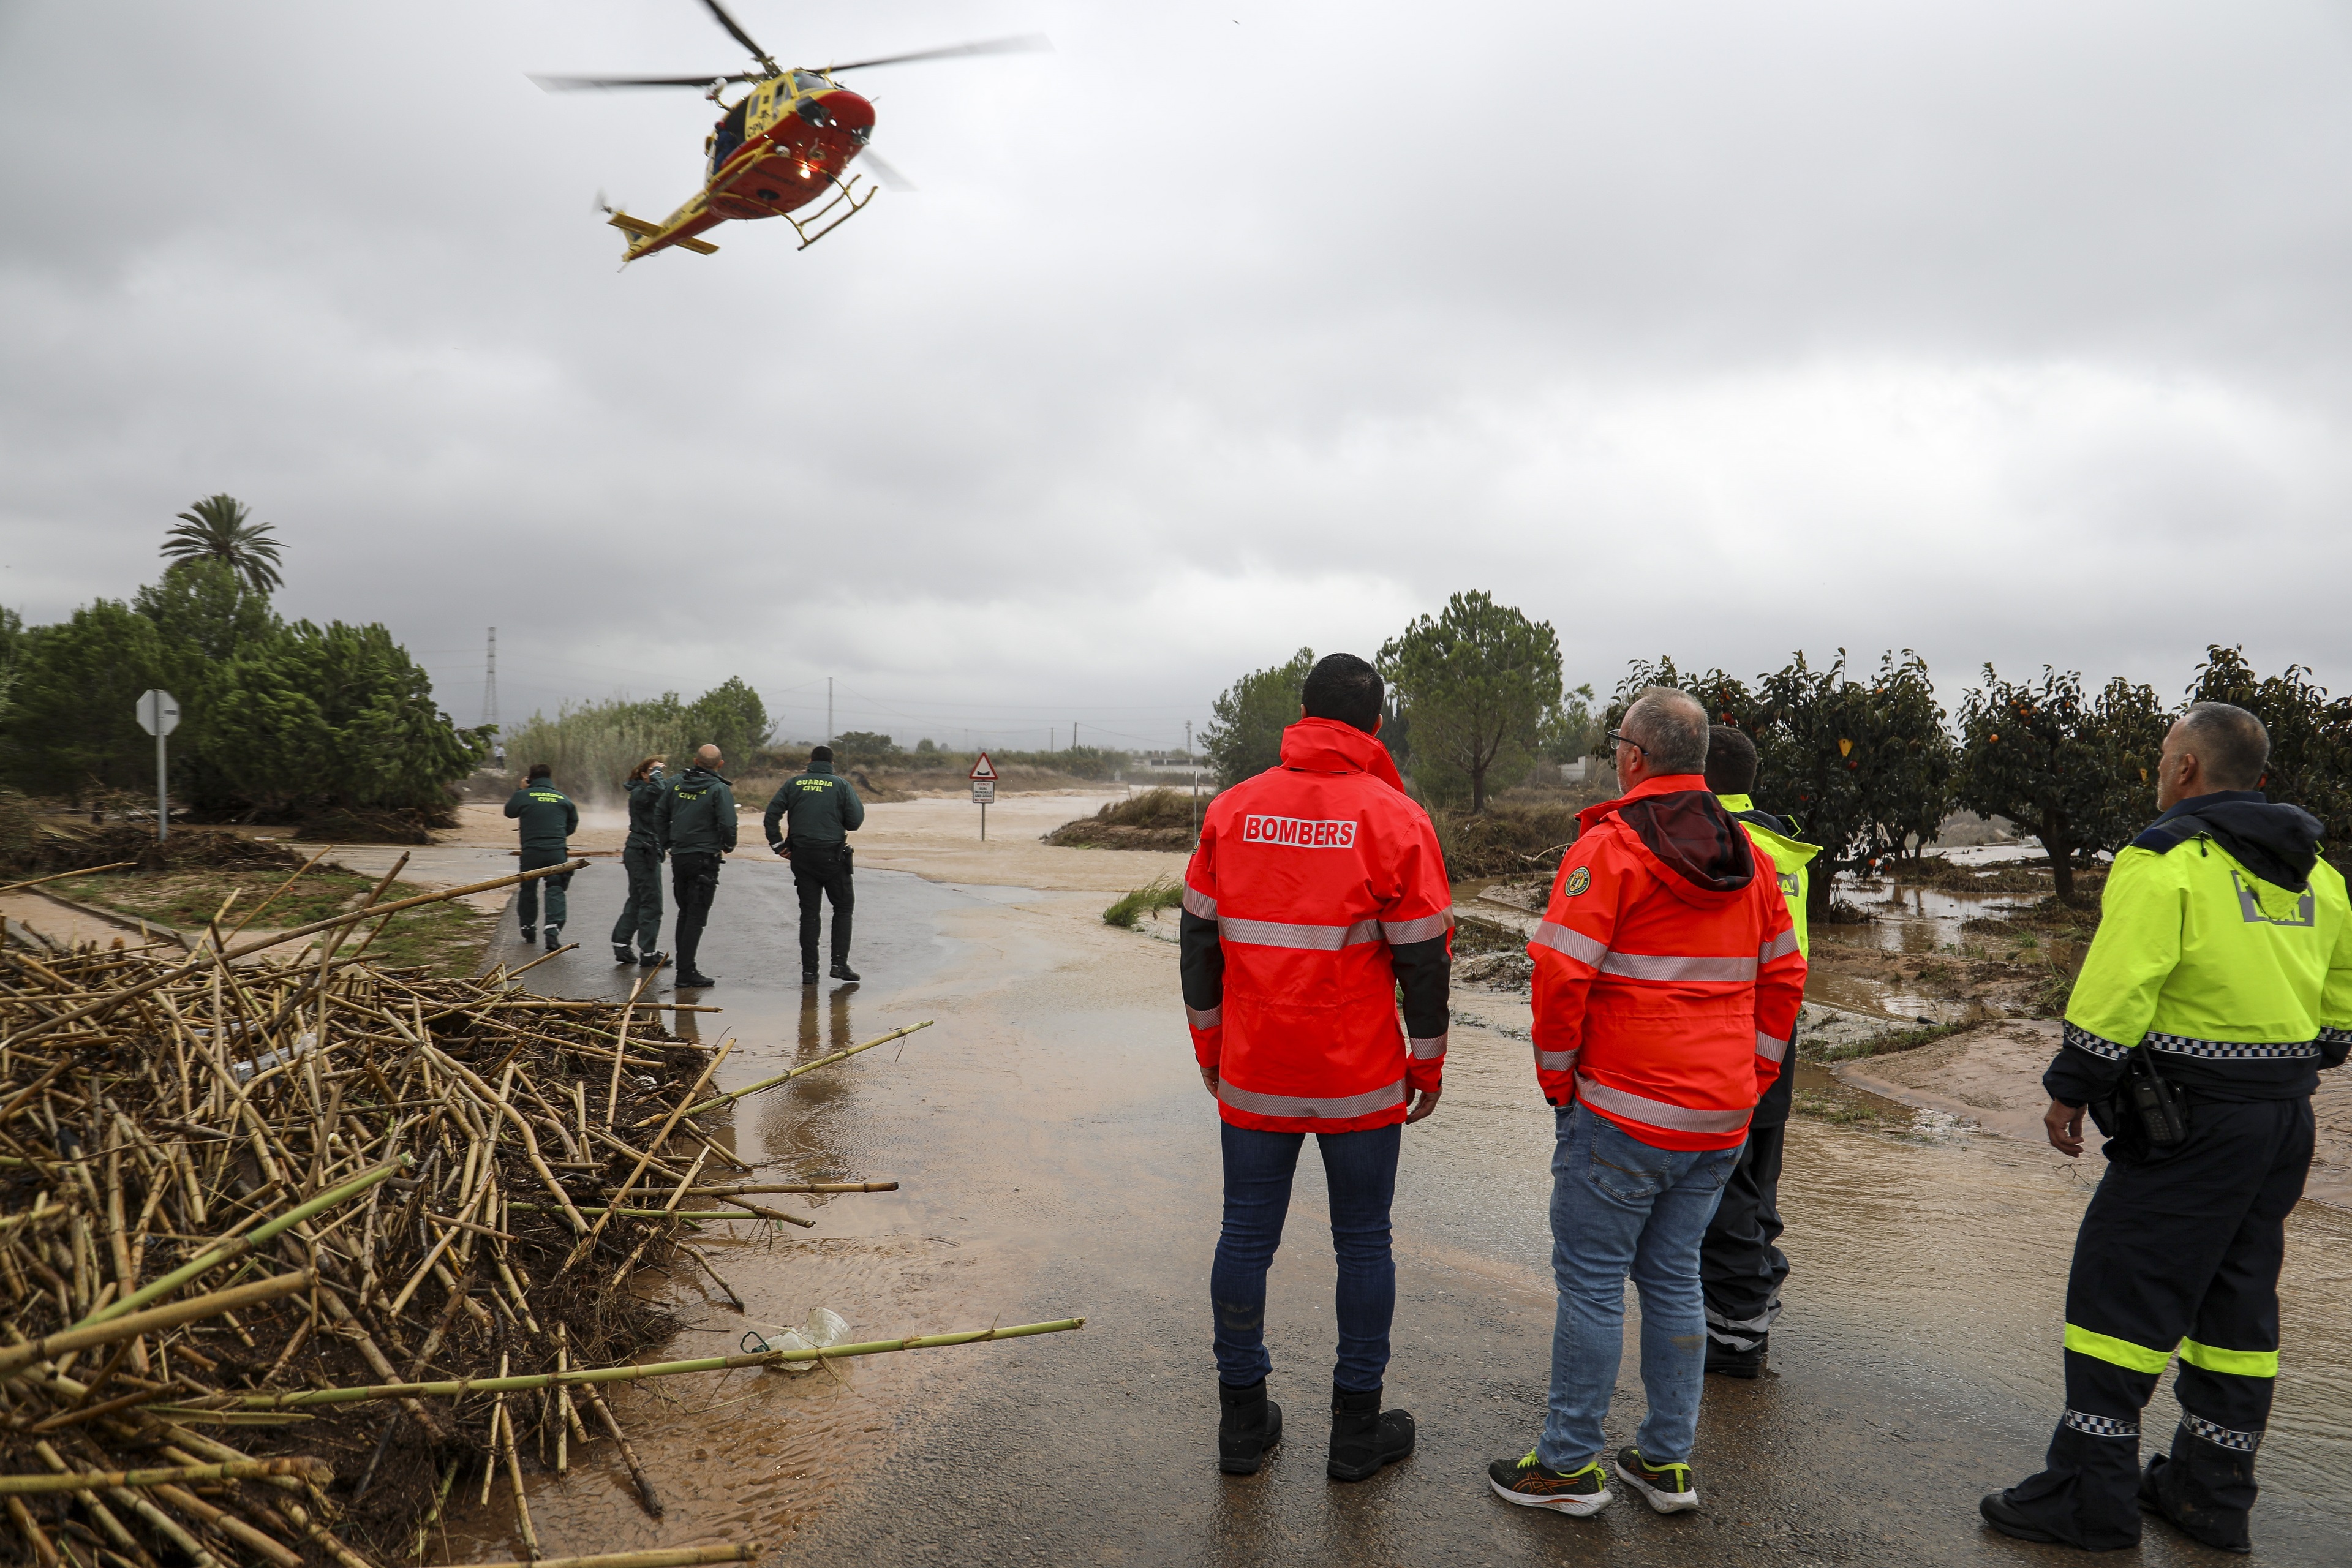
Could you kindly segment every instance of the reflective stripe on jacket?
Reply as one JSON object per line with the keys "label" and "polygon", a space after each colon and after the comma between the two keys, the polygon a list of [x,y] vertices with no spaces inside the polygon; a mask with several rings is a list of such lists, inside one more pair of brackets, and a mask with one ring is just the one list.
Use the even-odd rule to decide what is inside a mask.
{"label": "reflective stripe on jacket", "polygon": [[1373,736],[1335,721],[1307,719],[1285,731],[1281,766],[1224,790],[1209,806],[1185,879],[1182,923],[1184,1002],[1199,1063],[1218,1069],[1220,1115],[1237,1126],[1273,1131],[1347,1131],[1402,1121],[1409,1091],[1439,1089],[1447,1040],[1446,972],[1450,962],[1451,894],[1435,834],[1423,809],[1405,795],[1387,752]]}
{"label": "reflective stripe on jacket", "polygon": [[1653,1147],[1684,1152],[1728,1148],[1742,1142],[1755,1105],[1781,1071],[1802,998],[1805,963],[1777,876],[1757,874],[1770,863],[1693,773],[1648,779],[1622,797],[1580,813],[1580,835],[1562,861],[1543,921],[1527,948],[1534,963],[1535,1064],[1545,1098],[1558,1107],[1577,1099]]}

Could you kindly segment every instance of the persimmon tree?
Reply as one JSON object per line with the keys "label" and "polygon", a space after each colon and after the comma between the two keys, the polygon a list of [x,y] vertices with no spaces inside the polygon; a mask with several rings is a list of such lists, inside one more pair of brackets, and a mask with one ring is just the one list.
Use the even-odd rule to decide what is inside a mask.
{"label": "persimmon tree", "polygon": [[1987,664],[1980,687],[1963,695],[1959,707],[1961,760],[1956,794],[1960,804],[1984,816],[2004,816],[2038,838],[2049,857],[2060,901],[2075,903],[2074,871],[2100,851],[2114,851],[2137,834],[2155,815],[2154,770],[2171,719],[2148,687],[2114,679],[2095,697],[2087,693],[2080,674],[2044,668],[2039,682],[2006,682]]}
{"label": "persimmon tree", "polygon": [[2326,689],[2312,684],[2309,668],[2291,664],[2279,675],[2260,679],[2245,661],[2242,648],[2210,646],[2188,694],[2191,701],[2225,701],[2252,711],[2270,731],[2271,750],[2263,786],[2273,799],[2299,805],[2320,818],[2325,827],[2324,849],[2333,864],[2352,867],[2352,698],[2331,698]]}

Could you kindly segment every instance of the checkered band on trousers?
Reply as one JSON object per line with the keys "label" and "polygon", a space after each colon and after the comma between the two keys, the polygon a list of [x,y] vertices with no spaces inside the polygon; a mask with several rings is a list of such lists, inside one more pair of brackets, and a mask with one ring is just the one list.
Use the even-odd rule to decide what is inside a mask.
{"label": "checkered band on trousers", "polygon": [[2249,1043],[2210,1041],[2150,1031],[2143,1042],[2154,1050],[2201,1058],[2230,1060],[2315,1058],[2320,1054],[2317,1041],[2285,1043]]}
{"label": "checkered band on trousers", "polygon": [[2228,1428],[2184,1410],[2180,1425],[2184,1431],[2214,1446],[2241,1452],[2253,1453],[2257,1448],[2263,1434]]}
{"label": "checkered band on trousers", "polygon": [[2095,1436],[2136,1439],[2140,1436],[2140,1427],[2137,1423],[2078,1411],[2070,1407],[2063,1412],[2063,1426]]}
{"label": "checkered band on trousers", "polygon": [[2108,1059],[2122,1060],[2126,1057],[2127,1047],[2095,1035],[2071,1023],[2065,1023],[2063,1029],[2063,1043]]}
{"label": "checkered band on trousers", "polygon": [[2317,1037],[2318,1043],[2326,1045],[2352,1045],[2352,1029],[2322,1027]]}

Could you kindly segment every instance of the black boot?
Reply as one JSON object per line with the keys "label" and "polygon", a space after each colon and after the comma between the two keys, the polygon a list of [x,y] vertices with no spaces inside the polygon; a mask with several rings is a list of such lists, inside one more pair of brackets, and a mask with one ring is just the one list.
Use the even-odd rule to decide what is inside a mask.
{"label": "black boot", "polygon": [[821,980],[820,970],[812,964],[804,967],[802,973],[802,984],[805,986],[817,985]]}
{"label": "black boot", "polygon": [[1220,1384],[1221,1419],[1218,1433],[1220,1471],[1230,1475],[1248,1475],[1257,1473],[1265,1457],[1278,1443],[1281,1433],[1281,1407],[1267,1398],[1264,1379],[1250,1385],[1238,1388]]}
{"label": "black boot", "polygon": [[1354,1482],[1374,1477],[1383,1466],[1407,1457],[1414,1450],[1415,1425],[1410,1414],[1400,1410],[1381,1411],[1381,1390],[1353,1392],[1333,1387],[1332,1428],[1326,1470],[1331,1479]]}
{"label": "black boot", "polygon": [[1769,1353],[1769,1335],[1759,1339],[1754,1346],[1745,1351],[1736,1350],[1709,1335],[1704,1369],[1706,1373],[1749,1379],[1759,1378],[1765,1371]]}
{"label": "black boot", "polygon": [[637,961],[635,952],[631,947],[616,943],[614,947],[614,962],[618,964],[626,965],[635,964]]}
{"label": "black boot", "polygon": [[832,962],[830,972],[833,978],[847,982],[858,982],[862,977],[849,966],[845,957],[836,957]]}
{"label": "black boot", "polygon": [[[2199,1466],[2183,1456],[2181,1449],[2195,1440],[2184,1434],[2176,1439],[2174,1453],[2149,1458],[2139,1488],[2138,1500],[2141,1510],[2158,1514],[2190,1538],[2217,1550],[2238,1553],[2251,1552],[2247,1509],[2229,1507],[2228,1482],[2238,1479],[2233,1471],[2243,1468],[2243,1492],[2250,1500],[2253,1493],[2252,1453],[2237,1454],[2207,1444],[2221,1459],[2220,1465]],[[2200,1468],[2221,1471],[2224,1487],[2198,1486],[2210,1478],[2195,1473]]]}
{"label": "black boot", "polygon": [[559,927],[551,925],[544,930],[544,945],[546,950],[551,952],[557,951],[562,945]]}

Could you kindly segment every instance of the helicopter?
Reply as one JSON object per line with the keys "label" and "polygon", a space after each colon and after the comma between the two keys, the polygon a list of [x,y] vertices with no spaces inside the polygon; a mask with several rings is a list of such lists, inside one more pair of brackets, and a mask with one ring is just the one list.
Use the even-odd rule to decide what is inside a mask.
{"label": "helicopter", "polygon": [[[755,69],[716,75],[660,77],[532,76],[543,91],[627,88],[699,88],[723,112],[706,142],[705,187],[658,223],[598,201],[598,207],[625,237],[623,265],[675,247],[708,256],[719,247],[698,237],[723,222],[781,216],[793,225],[804,250],[869,205],[878,188],[847,169],[860,156],[885,184],[914,188],[868,147],[876,121],[872,102],[833,79],[840,72],[933,59],[1051,49],[1043,35],[1001,37],[809,68],[782,67],[717,0],[700,0],[715,19],[758,62]],[[749,91],[730,105],[721,94],[732,84],[748,84]]]}

